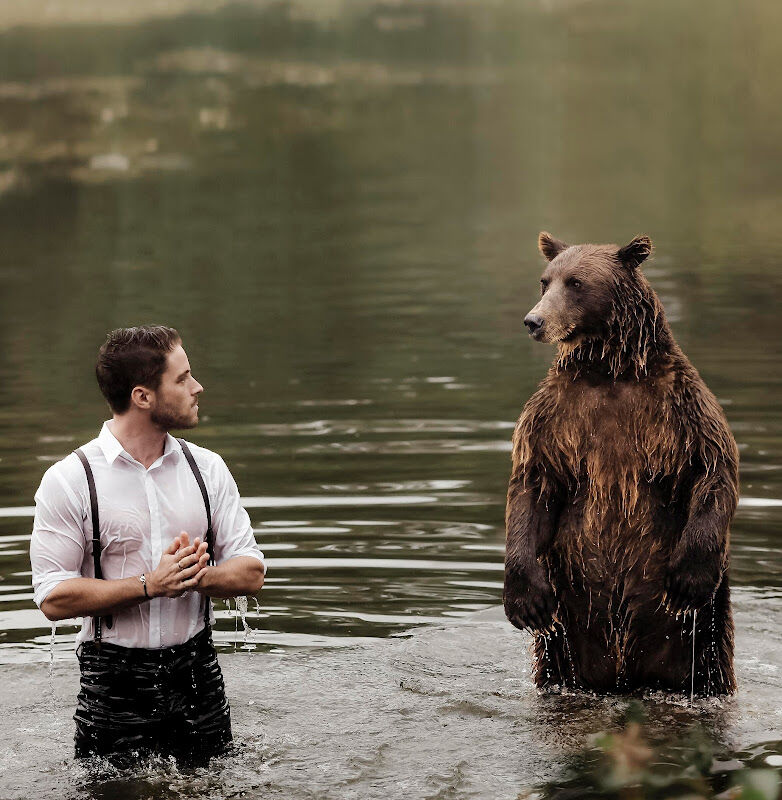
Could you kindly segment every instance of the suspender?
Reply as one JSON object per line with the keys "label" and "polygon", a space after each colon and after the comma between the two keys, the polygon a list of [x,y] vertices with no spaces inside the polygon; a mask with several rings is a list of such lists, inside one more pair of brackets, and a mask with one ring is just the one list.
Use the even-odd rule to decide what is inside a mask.
{"label": "suspender", "polygon": [[[96,488],[93,474],[85,453],[79,448],[75,452],[83,465],[86,475],[89,490],[92,522],[92,548],[95,578],[102,579],[100,532],[98,504]],[[97,616],[94,618],[94,638],[98,644],[101,640],[101,617]],[[106,616],[106,624],[109,630],[112,626],[112,616]]]}
{"label": "suspender", "polygon": [[[102,579],[100,533],[97,493],[93,474],[87,458],[82,449],[80,448],[75,451],[85,470],[89,490],[92,522],[92,547],[95,578]],[[204,539],[209,557],[209,564],[214,564],[213,535],[210,502],[202,475],[186,442],[182,439],[177,439],[199,487],[204,503],[207,521],[207,527]],[[96,616],[94,620],[94,637],[96,642],[100,643],[102,635],[101,625],[102,619]],[[205,607],[204,616],[205,626],[209,628],[210,620],[211,601],[209,597],[205,597]],[[110,629],[113,623],[112,616],[106,616],[106,626]]]}
{"label": "suspender", "polygon": [[[200,471],[189,447],[184,439],[177,439],[187,460],[193,474],[199,487],[204,503],[207,521],[207,527],[204,539],[207,545],[207,552],[209,556],[209,564],[214,564],[213,535],[210,503],[206,488]],[[205,609],[204,618],[206,627],[210,626],[210,618],[211,600],[207,595],[205,598]]]}

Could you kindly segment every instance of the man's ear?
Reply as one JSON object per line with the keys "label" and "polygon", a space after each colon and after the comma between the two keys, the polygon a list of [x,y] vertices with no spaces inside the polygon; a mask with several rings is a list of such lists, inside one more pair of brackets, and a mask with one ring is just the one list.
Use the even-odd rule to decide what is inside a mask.
{"label": "man's ear", "polygon": [[151,392],[143,386],[135,386],[131,393],[131,404],[141,409],[148,409],[151,405]]}
{"label": "man's ear", "polygon": [[570,246],[555,238],[548,232],[544,231],[539,234],[538,245],[540,252],[545,256],[548,261],[551,261],[564,250]]}
{"label": "man's ear", "polygon": [[621,263],[630,269],[635,269],[651,254],[653,247],[651,239],[648,236],[642,235],[634,238],[630,243],[618,250],[617,257]]}

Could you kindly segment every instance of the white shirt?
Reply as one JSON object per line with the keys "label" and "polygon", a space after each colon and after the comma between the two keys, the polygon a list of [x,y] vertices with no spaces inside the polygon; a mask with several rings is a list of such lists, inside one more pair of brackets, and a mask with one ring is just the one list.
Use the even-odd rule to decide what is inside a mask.
{"label": "white shirt", "polygon": [[[195,537],[204,538],[207,522],[203,497],[178,441],[167,434],[163,454],[148,469],[126,452],[106,422],[97,438],[82,447],[93,471],[98,500],[103,579],[119,579],[151,572],[158,564],[164,550],[181,531],[188,531],[191,543]],[[91,509],[85,469],[74,453],[47,469],[35,496],[36,510],[30,550],[35,604],[40,606],[52,590],[65,579],[94,576]],[[156,649],[184,643],[204,627],[204,597],[191,590],[178,598],[159,597],[113,614],[113,626],[102,625],[102,639],[122,646]],[[222,458],[211,450],[189,444],[206,486],[211,505],[214,555],[217,565],[237,556],[250,556],[264,563],[264,558],[255,541],[248,514],[241,504],[237,486]],[[76,644],[94,638],[92,617],[85,617]]]}

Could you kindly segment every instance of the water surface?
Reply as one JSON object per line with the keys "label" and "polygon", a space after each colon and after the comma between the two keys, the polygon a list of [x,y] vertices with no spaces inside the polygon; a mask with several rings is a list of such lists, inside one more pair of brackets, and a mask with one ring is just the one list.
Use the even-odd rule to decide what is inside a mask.
{"label": "water surface", "polygon": [[[158,321],[178,327],[204,393],[201,424],[189,437],[223,454],[236,478],[270,568],[267,583],[248,615],[249,637],[232,609],[218,607],[218,639],[247,750],[208,784],[214,796],[232,796],[257,773],[286,796],[325,796],[327,786],[365,798],[395,778],[415,796],[505,796],[555,776],[563,754],[611,719],[612,700],[541,701],[530,687],[527,647],[512,630],[474,614],[500,604],[504,498],[513,421],[547,368],[552,351],[527,339],[520,321],[535,301],[541,262],[534,243],[541,227],[569,241],[625,241],[643,231],[657,246],[644,270],[661,296],[678,340],[726,409],[742,455],[742,499],[733,528],[733,579],[739,623],[741,692],[723,717],[675,711],[682,728],[703,717],[713,742],[746,762],[776,750],[782,563],[777,536],[782,522],[782,346],[778,331],[781,271],[779,9],[756,0],[737,10],[728,3],[564,2],[412,3],[242,4],[138,5],[133,13],[109,3],[100,16],[0,12],[0,634],[0,661],[21,684],[17,717],[45,735],[51,765],[40,791],[54,791],[61,765],[78,795],[68,759],[75,627],[62,623],[56,631],[55,721],[42,722],[43,702],[21,676],[45,679],[51,630],[32,602],[28,555],[32,496],[46,467],[95,435],[107,413],[93,381],[94,355],[109,328]],[[432,699],[404,725],[407,749],[391,735],[411,712],[388,665],[414,651]],[[19,796],[38,786],[24,734],[8,744],[0,793]],[[519,694],[491,695],[489,716],[469,710],[486,677],[467,653],[480,640],[480,664]],[[371,732],[356,721],[363,710],[352,706],[341,728],[330,724],[347,702],[334,688],[344,670],[346,695],[378,699]],[[252,716],[277,685],[276,728],[270,715]],[[166,773],[152,770],[150,794],[165,797]],[[458,736],[440,705],[471,722]],[[671,712],[664,703],[651,719],[662,735]],[[552,725],[560,732],[552,749],[537,744]],[[369,756],[356,738],[386,743]],[[314,763],[326,740],[333,751]]]}

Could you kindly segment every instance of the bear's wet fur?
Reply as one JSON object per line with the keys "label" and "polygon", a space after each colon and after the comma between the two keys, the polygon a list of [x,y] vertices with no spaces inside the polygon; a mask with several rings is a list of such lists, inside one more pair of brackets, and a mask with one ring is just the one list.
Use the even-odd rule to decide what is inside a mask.
{"label": "bear's wet fur", "polygon": [[568,245],[543,232],[538,247],[549,262],[543,274],[541,300],[524,320],[535,340],[557,344],[557,355],[545,379],[525,406],[514,431],[512,469],[507,498],[504,606],[511,623],[534,633],[535,679],[539,687],[560,686],[620,694],[649,689],[710,695],[734,693],[733,630],[728,581],[729,525],[738,501],[738,451],[721,407],[674,339],[657,296],[638,267],[653,250],[648,237],[637,237],[627,245]]}

